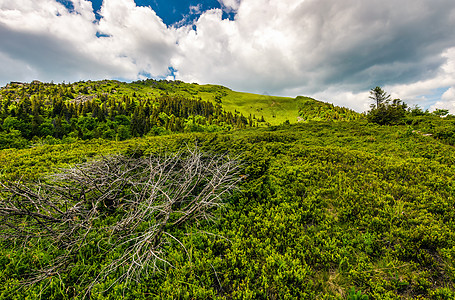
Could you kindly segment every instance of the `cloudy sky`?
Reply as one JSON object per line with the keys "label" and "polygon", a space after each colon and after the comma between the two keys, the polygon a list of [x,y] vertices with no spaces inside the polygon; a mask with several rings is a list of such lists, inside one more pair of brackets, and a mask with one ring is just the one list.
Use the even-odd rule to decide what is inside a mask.
{"label": "cloudy sky", "polygon": [[203,1],[161,0],[0,0],[0,86],[12,81],[30,81],[35,79],[43,81],[69,82],[110,78],[127,81],[149,78],[173,78],[189,82],[222,84],[235,90],[265,94],[291,96],[304,95],[361,111],[367,110],[369,106],[368,91],[377,85],[411,105],[417,104],[424,108],[446,108],[455,114],[455,0],[207,0]]}

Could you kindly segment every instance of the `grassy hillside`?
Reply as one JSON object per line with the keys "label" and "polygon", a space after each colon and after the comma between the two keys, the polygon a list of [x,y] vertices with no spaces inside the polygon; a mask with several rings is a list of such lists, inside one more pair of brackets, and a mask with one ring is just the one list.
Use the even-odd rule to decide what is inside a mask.
{"label": "grassy hillside", "polygon": [[124,140],[132,137],[155,136],[186,132],[218,132],[231,130],[301,122],[328,120],[338,121],[362,119],[364,116],[351,110],[305,97],[290,98],[267,96],[236,92],[222,86],[190,84],[178,81],[161,81],[149,80],[127,83],[109,80],[57,84],[36,82],[28,83],[12,83],[0,89],[0,149],[28,147],[35,144],[55,144],[100,138],[112,140]]}
{"label": "grassy hillside", "polygon": [[405,112],[395,126],[381,126],[371,123],[361,114],[306,97],[288,98],[236,92],[221,86],[148,80],[129,83],[106,81],[59,84],[34,82],[30,84],[14,83],[0,89],[0,295],[2,299],[367,299],[455,299],[455,210],[455,116],[442,117],[416,108]]}
{"label": "grassy hillside", "polygon": [[[214,85],[202,85],[185,83],[180,81],[161,81],[149,80],[127,83],[112,80],[94,81],[61,84],[57,85],[53,84],[36,82],[30,83],[12,83],[1,89],[0,100],[10,99],[17,102],[30,97],[49,99],[58,95],[60,99],[79,103],[89,100],[98,99],[100,103],[110,99],[121,99],[126,96],[137,101],[141,99],[155,99],[163,96],[180,97],[187,99],[197,99],[221,105],[224,110],[234,113],[237,111],[247,117],[251,116],[258,120],[262,118],[271,125],[279,125],[286,121],[293,123],[298,122],[302,105],[310,102],[315,106],[320,106],[324,103],[306,97],[300,96],[296,98],[283,97],[237,92],[222,86]],[[332,106],[335,111],[337,108]]]}
{"label": "grassy hillside", "polygon": [[[259,119],[262,117],[269,123],[273,125],[278,125],[288,120],[293,123],[297,122],[300,106],[304,100],[311,99],[309,98],[295,99],[295,98],[253,94],[233,91],[225,87],[216,85],[204,85],[181,83],[180,82],[173,87],[171,92],[180,95],[187,97],[201,97],[201,99],[221,104],[227,111],[233,112],[237,111],[246,116],[252,115]],[[147,86],[146,89],[153,86],[150,81],[146,81],[141,84]]]}
{"label": "grassy hillside", "polygon": [[[195,147],[204,152],[232,155],[242,161],[240,189],[227,200],[224,208],[212,211],[218,218],[215,222],[200,222],[167,228],[179,241],[169,239],[162,252],[168,264],[164,272],[154,273],[152,266],[145,266],[140,281],[116,281],[123,272],[121,268],[101,280],[97,280],[88,294],[87,289],[100,271],[122,255],[122,247],[106,253],[108,232],[100,230],[122,215],[122,211],[112,211],[109,218],[92,225],[101,228],[70,260],[70,267],[48,275],[41,281],[19,289],[21,282],[33,278],[34,270],[38,270],[63,253],[65,249],[53,248],[46,237],[24,240],[2,239],[0,267],[1,272],[0,297],[7,299],[39,298],[67,299],[89,295],[95,299],[160,299],[164,298],[229,299],[354,299],[353,290],[374,299],[450,299],[455,297],[455,270],[453,266],[455,243],[454,205],[455,201],[455,149],[432,136],[425,136],[405,126],[379,126],[360,121],[347,122],[312,122],[263,128],[253,128],[221,133],[192,133],[140,138],[117,142],[98,139],[58,145],[45,145],[23,150],[1,150],[2,180],[21,177],[25,180],[40,178],[46,173],[56,172],[57,168],[87,161],[111,153],[124,153],[130,156],[168,153]],[[145,223],[137,230],[137,235],[151,225]]]}
{"label": "grassy hillside", "polygon": [[299,110],[302,101],[287,97],[280,97],[237,92],[233,91],[228,91],[225,96],[221,98],[222,104],[227,110],[232,111],[236,110],[245,115],[251,114],[258,118],[264,117],[267,123],[274,125],[278,125],[288,121],[294,123],[298,122]]}
{"label": "grassy hillside", "polygon": [[[295,98],[287,97],[281,97],[269,95],[263,95],[233,91],[225,87],[217,85],[206,85],[190,84],[179,82],[176,84],[169,83],[161,88],[164,90],[169,90],[169,84],[173,85],[172,93],[186,97],[200,97],[201,99],[215,103],[220,103],[225,110],[232,112],[238,112],[246,116],[252,115],[256,119],[264,118],[266,124],[271,125],[278,125],[286,122],[295,123],[307,120],[301,118],[302,112],[306,112],[305,107],[311,104],[314,112],[318,107],[320,111],[335,111],[350,112],[351,119],[359,119],[361,115],[348,109],[337,107],[308,97],[300,96]],[[322,120],[331,119],[328,116],[315,114],[311,117],[318,117]],[[151,87],[155,86],[149,81],[145,81],[140,84]],[[266,125],[260,123],[258,125]]]}

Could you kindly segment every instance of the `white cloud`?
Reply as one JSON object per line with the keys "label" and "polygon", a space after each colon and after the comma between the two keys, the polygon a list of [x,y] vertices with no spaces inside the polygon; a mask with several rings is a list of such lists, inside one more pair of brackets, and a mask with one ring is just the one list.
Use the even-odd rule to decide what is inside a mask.
{"label": "white cloud", "polygon": [[92,10],[91,2],[82,0],[74,1],[74,6],[77,13],[70,13],[63,5],[51,0],[40,0],[36,1],[24,0],[15,1],[9,0],[4,0],[0,5],[0,23],[14,31],[35,34],[40,34],[45,33],[50,36],[54,36],[69,41],[82,41],[86,40],[96,31],[92,23],[94,19],[94,14]]}
{"label": "white cloud", "polygon": [[[441,56],[445,59],[445,63],[438,68],[434,76],[424,80],[417,81],[407,84],[401,84],[391,85],[384,87],[388,90],[393,91],[392,95],[393,97],[402,99],[409,104],[423,106],[432,110],[436,108],[449,108],[451,113],[455,113],[455,106],[451,103],[454,99],[450,97],[450,92],[455,86],[455,47],[446,50]],[[436,97],[437,103],[434,103]]]}
{"label": "white cloud", "polygon": [[442,96],[442,98],[444,101],[451,102],[451,105],[454,106],[455,104],[455,87],[450,87]]}
{"label": "white cloud", "polygon": [[[25,80],[30,81],[38,77],[36,72],[30,66],[23,62],[19,60],[10,57],[0,52],[0,64],[2,67],[2,76],[9,76],[4,80],[13,81],[21,81]],[[4,79],[0,77],[0,80]]]}
{"label": "white cloud", "polygon": [[442,96],[440,101],[438,101],[431,106],[430,109],[432,111],[438,109],[448,109],[451,114],[455,114],[455,86],[453,86],[446,90]]}
{"label": "white cloud", "polygon": [[230,11],[237,11],[240,5],[240,0],[218,0],[219,2],[225,10]]}
{"label": "white cloud", "polygon": [[202,10],[202,4],[198,4],[198,5],[188,7],[190,8],[190,14],[201,14]]}
{"label": "white cloud", "polygon": [[220,82],[242,90],[264,90],[264,88],[271,88],[275,91],[293,76],[297,75],[297,70],[294,66],[294,61],[291,44],[293,40],[286,37],[287,33],[280,30],[280,23],[284,19],[274,19],[270,16],[276,7],[281,5],[274,2],[263,4],[269,9],[258,11],[250,3],[243,1],[240,5],[234,22],[226,19],[222,20],[222,11],[217,9],[205,12],[196,22],[196,31],[183,28],[179,31],[179,55],[173,59],[174,67],[179,70],[179,78],[185,80],[196,80],[202,82]]}
{"label": "white cloud", "polygon": [[[86,1],[75,2],[75,7],[80,13],[69,13],[64,6],[54,1],[49,0],[31,1],[23,0],[19,1],[4,1],[0,3],[0,35],[2,39],[0,46],[0,52],[3,58],[3,67],[8,69],[19,68],[16,72],[26,75],[24,79],[30,79],[30,75],[36,76],[42,80],[50,80],[81,72],[86,68],[86,73],[94,69],[90,67],[94,62],[90,54],[83,51],[85,46],[91,39],[91,35],[95,36],[96,30],[91,22],[94,18],[90,2]],[[10,73],[0,72],[0,81],[10,81]]]}
{"label": "white cloud", "polygon": [[[70,12],[62,5],[52,0],[22,0],[18,1],[4,0],[0,5],[0,35],[3,41],[0,45],[0,52],[7,69],[21,68],[23,74],[28,72],[23,68],[25,64],[35,77],[42,80],[71,81],[82,79],[120,78],[131,79],[140,78],[142,73],[157,76],[167,73],[171,57],[176,50],[174,31],[166,26],[153,10],[147,7],[137,7],[133,0],[105,0],[100,12],[103,18],[97,23],[90,1],[73,0],[74,11]],[[9,82],[11,74],[3,71],[0,75],[0,82]],[[30,80],[30,75],[25,75],[21,80]],[[99,38],[96,33],[109,36]]]}
{"label": "white cloud", "polygon": [[[176,78],[191,82],[222,84],[237,90],[291,96],[306,95],[363,111],[369,108],[368,90],[378,85],[405,101],[429,107],[437,101],[448,107],[454,102],[451,97],[455,83],[455,2],[451,0],[401,0],[399,4],[393,0],[286,0],[282,1],[264,0],[219,0],[222,8],[201,12],[200,6],[192,7],[192,12],[200,15],[194,24],[180,23],[181,27],[167,27],[150,7],[137,7],[133,0],[105,0],[99,13],[102,18],[97,22],[90,2],[85,0],[73,0],[74,11],[69,11],[62,5],[53,0],[0,0],[0,62],[2,66],[0,73],[0,83],[16,80],[39,80],[71,81],[82,79],[116,78],[133,79],[141,78],[147,74],[156,77],[168,77],[170,66],[176,70]],[[236,14],[232,20],[223,19],[223,11]]]}
{"label": "white cloud", "polygon": [[[348,102],[359,111],[368,104],[368,98],[353,100],[376,85],[392,87],[398,84],[409,89],[407,93],[402,89],[396,92],[406,95],[422,83],[436,79],[446,66],[444,52],[447,48],[455,46],[455,33],[452,29],[455,24],[455,5],[454,1],[403,0],[398,6],[396,1],[386,0],[355,1],[311,0],[266,1],[261,0],[244,0],[239,3],[234,21],[221,20],[221,11],[214,10],[204,13],[195,24],[196,30],[181,29],[179,41],[179,56],[173,58],[174,67],[179,70],[177,78],[190,81],[222,83],[236,89],[258,92],[266,91],[272,94],[285,94],[290,91],[300,94],[329,96],[336,103]],[[447,75],[444,81],[439,81],[435,88],[443,87],[452,75]]]}
{"label": "white cloud", "polygon": [[110,35],[110,37],[99,39],[97,45],[103,47],[102,51],[97,52],[102,55],[106,48],[109,49],[109,53],[114,60],[123,60],[125,64],[128,64],[139,72],[145,72],[149,73],[153,76],[159,76],[166,73],[170,63],[170,59],[176,49],[174,30],[168,28],[150,7],[136,7],[134,0],[109,0],[104,2],[100,12],[103,17],[99,23],[99,30],[104,33]]}
{"label": "white cloud", "polygon": [[341,89],[331,88],[323,91],[312,94],[311,96],[316,99],[331,103],[338,106],[347,107],[354,110],[358,112],[367,112],[370,108],[371,101],[369,98],[369,91],[355,93],[350,91],[346,91]]}

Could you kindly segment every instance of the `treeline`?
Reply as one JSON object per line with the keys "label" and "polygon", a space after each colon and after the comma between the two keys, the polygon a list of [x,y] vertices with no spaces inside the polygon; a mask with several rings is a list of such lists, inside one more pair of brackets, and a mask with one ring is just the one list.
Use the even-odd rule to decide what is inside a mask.
{"label": "treeline", "polygon": [[432,112],[422,109],[418,106],[410,107],[400,99],[391,99],[391,95],[387,93],[380,87],[378,86],[370,90],[370,97],[374,102],[366,115],[367,119],[370,123],[375,123],[379,125],[408,125],[408,134],[419,134],[427,136],[431,136],[444,142],[450,145],[455,145],[455,116],[450,114],[448,109],[437,109]]}
{"label": "treeline", "polygon": [[189,99],[182,96],[175,96],[163,95],[155,97],[147,97],[134,93],[130,95],[120,94],[112,89],[101,88],[93,83],[62,84],[56,85],[35,82],[31,84],[14,83],[1,90],[0,107],[0,148],[22,147],[29,141],[44,141],[48,143],[55,143],[59,140],[67,140],[101,138],[113,140],[123,140],[133,137],[140,137],[146,135],[159,135],[174,132],[212,132],[254,126],[255,121],[251,117],[247,118],[239,113],[226,112],[220,105],[198,99]]}
{"label": "treeline", "polygon": [[[336,106],[332,104],[319,101],[312,99],[306,101],[301,104],[299,111],[300,118],[299,120],[304,122],[311,121],[349,121],[358,120],[364,117],[363,115],[356,112],[350,109],[343,107]],[[299,96],[295,99],[298,100],[303,99],[303,97]]]}

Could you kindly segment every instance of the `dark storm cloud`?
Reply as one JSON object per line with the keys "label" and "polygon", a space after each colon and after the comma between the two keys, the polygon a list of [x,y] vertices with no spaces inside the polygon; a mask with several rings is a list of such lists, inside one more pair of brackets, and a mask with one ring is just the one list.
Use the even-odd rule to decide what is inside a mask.
{"label": "dark storm cloud", "polygon": [[[414,1],[376,0],[363,1],[353,0],[340,1],[330,0],[280,1],[242,0],[237,10],[235,20],[229,23],[212,13],[204,15],[198,20],[196,29],[181,36],[181,57],[174,60],[182,79],[224,83],[233,87],[258,92],[266,90],[272,94],[290,94],[295,93],[316,94],[334,90],[333,101],[337,102],[336,94],[351,93],[350,105],[360,109],[365,106],[362,99],[354,100],[355,93],[363,93],[376,85],[402,85],[429,80],[441,75],[442,69],[452,58],[444,54],[455,44],[455,2],[447,0],[418,0]],[[200,45],[206,45],[201,51]]]}
{"label": "dark storm cloud", "polygon": [[321,21],[314,35],[320,38],[315,41],[319,47],[314,59],[320,62],[316,67],[326,69],[321,79],[321,84],[349,84],[355,86],[370,86],[375,83],[386,84],[407,83],[428,78],[435,75],[440,66],[447,60],[441,56],[445,49],[455,46],[455,5],[453,1],[325,1],[305,1],[300,8],[302,18],[311,18],[316,15]]}
{"label": "dark storm cloud", "polygon": [[[20,61],[24,64],[30,66],[29,71],[34,72],[33,76],[37,76],[43,80],[52,80],[57,78],[67,78],[67,80],[72,80],[78,77],[78,74],[85,74],[89,73],[100,76],[103,73],[108,74],[109,70],[109,66],[97,63],[89,55],[81,55],[68,40],[64,40],[56,38],[44,33],[36,34],[38,33],[16,31],[6,27],[0,23],[0,35],[2,38],[2,43],[0,43],[0,52],[7,53],[11,59]],[[6,82],[15,79],[2,72],[0,74],[0,81]]]}

